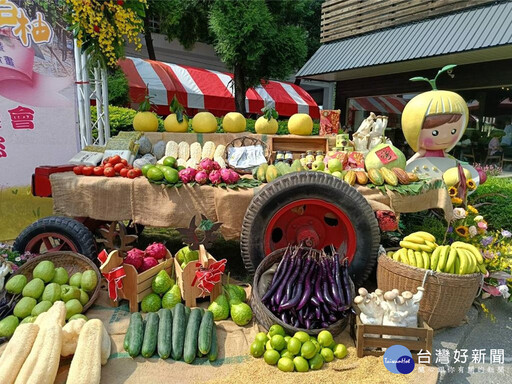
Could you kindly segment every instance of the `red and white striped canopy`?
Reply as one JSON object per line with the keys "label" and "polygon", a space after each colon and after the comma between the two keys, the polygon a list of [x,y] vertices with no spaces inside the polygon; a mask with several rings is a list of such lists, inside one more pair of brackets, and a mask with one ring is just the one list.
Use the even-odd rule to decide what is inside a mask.
{"label": "red and white striped canopy", "polygon": [[405,99],[399,97],[391,96],[377,96],[373,97],[359,97],[350,99],[350,110],[361,110],[370,111],[378,113],[401,114],[407,102]]}
{"label": "red and white striped canopy", "polygon": [[[192,114],[200,110],[207,110],[218,116],[235,110],[233,91],[233,75],[228,73],[137,58],[128,58],[118,61],[128,80],[129,92],[132,103],[137,104],[143,100],[148,86],[152,103],[156,105],[158,115],[169,115],[169,105],[175,94],[179,102]],[[311,96],[303,89],[292,83],[274,81],[262,82],[261,86],[249,89],[246,93],[246,109],[248,113],[260,114],[265,102],[274,102],[278,114],[284,116],[290,116],[296,113],[307,113],[313,118],[319,118],[319,108]]]}

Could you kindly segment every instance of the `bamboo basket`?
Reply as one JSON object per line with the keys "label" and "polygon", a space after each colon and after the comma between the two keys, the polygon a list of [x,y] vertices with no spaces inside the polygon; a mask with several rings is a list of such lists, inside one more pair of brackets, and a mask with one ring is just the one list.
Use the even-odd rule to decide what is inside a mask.
{"label": "bamboo basket", "polygon": [[254,137],[246,136],[236,138],[226,145],[224,156],[226,163],[227,167],[234,170],[238,173],[243,174],[251,174],[251,169],[236,168],[230,165],[228,159],[228,149],[232,147],[239,147],[260,145],[263,149],[263,153],[268,163],[271,155],[271,152],[268,146],[261,140]]}
{"label": "bamboo basket", "polygon": [[[323,330],[330,331],[334,336],[341,333],[345,329],[349,322],[350,314],[327,327],[328,328],[310,329],[297,328],[285,323],[271,312],[262,302],[259,294],[258,285],[261,275],[275,263],[278,263],[282,258],[286,249],[284,248],[275,251],[265,257],[259,265],[255,273],[251,298],[250,303],[255,316],[258,321],[264,328],[268,329],[274,324],[278,324],[282,326],[288,334],[293,334],[298,331],[303,331],[311,335],[317,335]],[[351,281],[352,293],[353,298],[355,289],[353,284]]]}
{"label": "bamboo basket", "polygon": [[83,313],[92,305],[97,298],[100,290],[101,276],[100,272],[94,263],[88,258],[80,254],[71,252],[60,251],[60,252],[45,253],[31,259],[21,266],[12,276],[23,274],[30,281],[33,277],[33,271],[39,262],[47,260],[52,262],[56,268],[59,267],[63,267],[68,273],[69,277],[78,272],[82,273],[87,270],[92,270],[95,272],[97,279],[97,286],[89,298],[89,300],[83,307]]}
{"label": "bamboo basket", "polygon": [[474,300],[478,296],[480,288],[483,282],[483,275],[479,273],[464,275],[451,274],[433,271],[415,267],[396,261],[382,254],[378,259],[377,276],[378,287],[384,291],[395,289],[402,291],[407,290],[413,292],[424,283],[425,290],[418,313],[428,324],[434,330],[446,327],[458,327],[464,319]]}

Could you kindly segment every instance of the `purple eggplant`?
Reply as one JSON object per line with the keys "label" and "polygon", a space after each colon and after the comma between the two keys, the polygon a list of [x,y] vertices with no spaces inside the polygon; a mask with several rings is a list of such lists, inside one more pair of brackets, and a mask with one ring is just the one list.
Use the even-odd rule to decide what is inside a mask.
{"label": "purple eggplant", "polygon": [[329,323],[328,323],[324,321],[324,322],[321,323],[321,327],[324,328],[325,328],[329,327]]}
{"label": "purple eggplant", "polygon": [[311,329],[312,321],[311,319],[306,319],[305,322],[306,329]]}
{"label": "purple eggplant", "polygon": [[336,284],[332,274],[332,266],[327,259],[324,263],[324,266],[325,272],[327,276],[326,282],[328,285],[329,293],[336,305],[334,308],[338,307],[341,303],[341,299],[339,298],[339,294],[337,289],[336,288]]}
{"label": "purple eggplant", "polygon": [[285,274],[280,282],[278,287],[276,293],[273,295],[271,300],[273,305],[279,305],[282,299],[284,294],[284,290],[288,281],[288,280],[293,272],[296,265],[297,259],[298,258],[292,257],[292,259]]}
{"label": "purple eggplant", "polygon": [[321,263],[318,267],[318,272],[316,278],[315,286],[315,290],[314,294],[320,303],[324,303],[324,299],[322,293],[322,283],[324,278],[323,269],[321,265]]}
{"label": "purple eggplant", "polygon": [[316,296],[312,296],[310,300],[312,304],[316,307],[319,307],[321,303],[318,300]]}
{"label": "purple eggplant", "polygon": [[337,252],[334,256],[334,275],[336,286],[337,291],[339,296],[341,300],[341,303],[339,307],[343,306],[347,303],[346,302],[343,290],[342,278],[342,274],[340,268],[340,262],[339,255]]}
{"label": "purple eggplant", "polygon": [[301,324],[298,318],[296,318],[293,323],[293,325],[295,328],[299,328],[301,325]]}
{"label": "purple eggplant", "polygon": [[337,304],[332,298],[330,295],[328,287],[328,282],[325,280],[324,279],[322,286],[323,297],[324,299],[324,303],[327,303],[331,308],[335,309],[337,308]]}
{"label": "purple eggplant", "polygon": [[335,323],[338,320],[337,317],[332,314],[329,315],[329,320],[331,323]]}
{"label": "purple eggplant", "polygon": [[348,273],[348,260],[346,257],[343,261],[342,269],[343,277],[343,282],[345,290],[346,298],[346,302],[345,300],[346,305],[350,306],[352,303],[351,281],[351,280]]}
{"label": "purple eggplant", "polygon": [[290,259],[287,253],[285,253],[274,275],[271,283],[266,292],[262,298],[262,302],[265,302],[271,298],[274,293],[278,288],[283,278],[286,274],[288,267]]}
{"label": "purple eggplant", "polygon": [[294,296],[289,300],[285,303],[280,306],[280,310],[283,310],[296,307],[299,309],[301,309],[297,307],[301,300],[301,296],[305,303],[304,296],[302,295],[303,289],[304,281],[307,275],[309,275],[309,271],[312,270],[313,263],[311,258],[308,258],[303,266],[303,270],[300,275],[296,284],[295,283],[296,288]]}
{"label": "purple eggplant", "polygon": [[312,282],[313,278],[316,274],[317,267],[316,263],[313,260],[311,263],[311,267],[308,272],[305,278],[305,287],[302,296],[299,303],[298,302],[297,309],[300,309],[299,310],[304,307],[307,303],[311,296],[312,288]]}
{"label": "purple eggplant", "polygon": [[[292,292],[297,283],[297,277],[298,279],[300,273],[303,268],[304,264],[304,260],[300,257],[293,273],[289,279],[287,283],[286,290],[286,294],[285,296],[287,301],[292,299]],[[286,302],[282,301],[281,300],[280,305],[282,305]]]}
{"label": "purple eggplant", "polygon": [[321,318],[321,314],[322,312],[320,307],[316,307],[315,312],[315,317],[316,319],[320,319]]}

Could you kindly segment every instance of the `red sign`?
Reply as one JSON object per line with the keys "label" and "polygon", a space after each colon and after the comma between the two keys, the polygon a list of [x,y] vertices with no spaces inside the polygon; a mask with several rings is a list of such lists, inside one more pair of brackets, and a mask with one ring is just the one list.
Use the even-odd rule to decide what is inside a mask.
{"label": "red sign", "polygon": [[375,153],[379,159],[383,164],[387,164],[397,159],[398,157],[394,151],[388,146],[387,146],[383,148],[375,152]]}
{"label": "red sign", "polygon": [[34,110],[26,107],[19,106],[15,108],[8,111],[11,117],[11,122],[14,129],[33,129],[34,127],[33,118],[34,120]]}

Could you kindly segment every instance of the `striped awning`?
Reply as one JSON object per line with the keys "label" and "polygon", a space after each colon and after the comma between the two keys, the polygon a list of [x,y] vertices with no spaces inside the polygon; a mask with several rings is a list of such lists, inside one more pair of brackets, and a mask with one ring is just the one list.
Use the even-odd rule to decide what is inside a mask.
{"label": "striped awning", "polygon": [[371,97],[361,97],[353,98],[349,99],[349,108],[352,110],[360,110],[369,111],[377,113],[397,114],[401,114],[407,102],[405,99],[399,97],[391,96],[373,96]]}
{"label": "striped awning", "polygon": [[[156,106],[158,115],[168,115],[170,103],[175,94],[179,101],[190,113],[194,113],[198,110],[207,110],[218,116],[235,110],[233,86],[233,74],[216,71],[137,58],[127,58],[118,62],[128,80],[130,97],[133,104],[138,104],[143,100],[148,87],[152,103]],[[296,113],[307,113],[313,118],[319,118],[319,109],[315,101],[305,90],[294,84],[285,82],[271,81],[266,82],[262,81],[261,86],[249,89],[246,93],[246,109],[248,113],[260,114],[266,102],[273,102],[278,113],[282,116],[290,116]]]}

